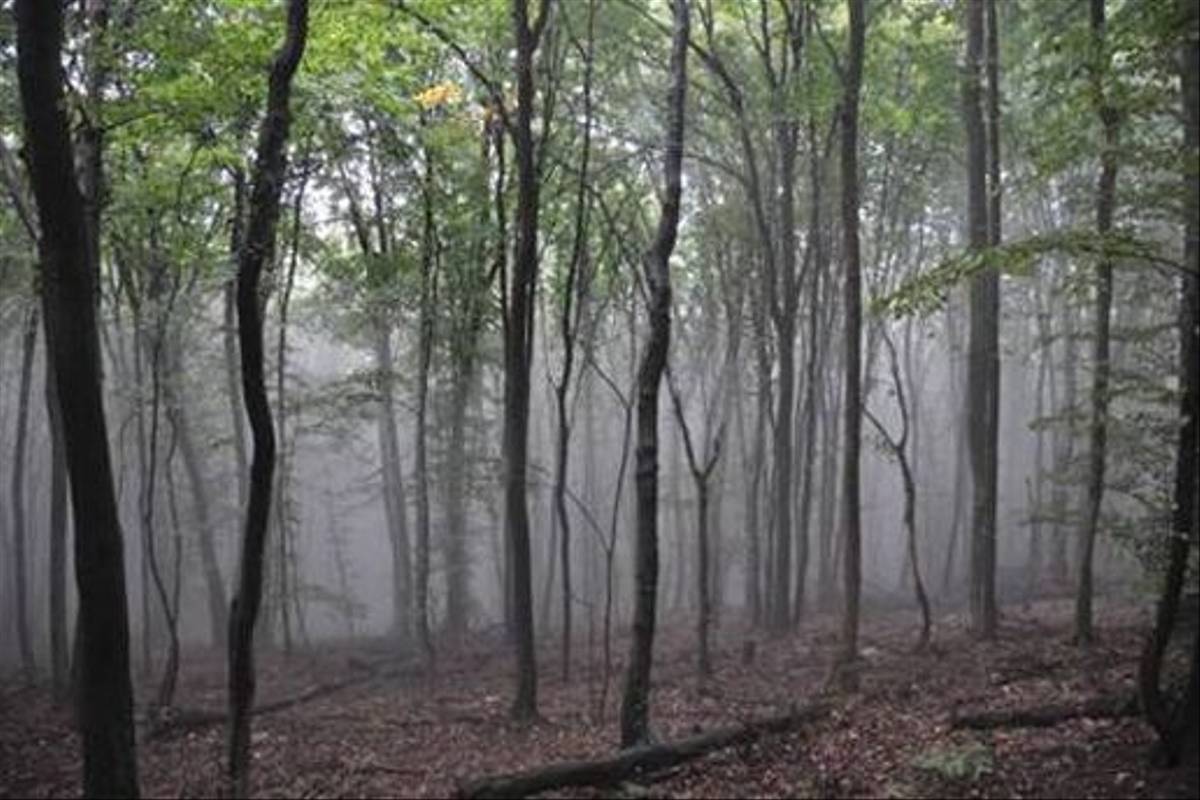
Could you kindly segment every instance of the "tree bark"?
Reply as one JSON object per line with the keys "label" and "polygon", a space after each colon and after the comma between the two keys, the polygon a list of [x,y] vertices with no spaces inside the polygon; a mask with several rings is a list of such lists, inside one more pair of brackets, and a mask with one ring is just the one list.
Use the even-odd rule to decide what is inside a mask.
{"label": "tree bark", "polygon": [[720,749],[754,742],[766,736],[789,733],[821,718],[829,712],[827,706],[815,705],[770,718],[719,729],[674,742],[630,748],[611,758],[592,761],[563,762],[522,772],[484,778],[461,784],[456,794],[459,798],[490,798],[525,797],[555,789],[590,786],[609,786],[681,764]]}
{"label": "tree bark", "polygon": [[572,248],[567,270],[559,319],[560,334],[563,350],[562,370],[554,385],[557,416],[554,488],[554,504],[560,536],[560,561],[562,592],[561,664],[564,683],[570,680],[572,628],[571,545],[571,528],[566,506],[566,496],[570,439],[570,422],[568,414],[568,400],[583,301],[589,284],[585,261],[589,208],[588,186],[593,114],[592,89],[594,42],[595,1],[589,0],[587,7],[587,31],[586,48],[582,53],[584,60],[584,76],[583,93],[584,117],[578,182],[575,203],[575,216]]}
{"label": "tree bark", "polygon": [[[987,640],[995,636],[997,621],[995,598],[995,536],[999,383],[998,316],[999,287],[998,276],[994,270],[986,270],[972,279],[970,286],[970,311],[966,405],[965,413],[968,420],[968,445],[973,483],[970,572],[970,626],[974,635]],[[964,115],[967,132],[968,213],[968,247],[980,252],[989,246],[994,228],[989,225],[988,192],[988,144],[984,121],[980,73],[983,54],[985,0],[968,0],[966,7],[967,51],[963,88]]]}
{"label": "tree bark", "polygon": [[[238,325],[236,317],[236,276],[225,282],[223,290],[224,310],[224,321],[222,332],[228,400],[230,405],[237,481],[238,513],[243,514],[246,508],[248,464],[245,428],[245,417],[238,374]],[[234,200],[230,230],[230,254],[235,270],[239,262],[244,236],[245,202],[245,179],[242,171],[239,167],[233,171]]]}
{"label": "tree bark", "polygon": [[[1184,205],[1184,273],[1181,277],[1179,319],[1180,427],[1176,455],[1171,537],[1168,547],[1168,564],[1157,608],[1153,630],[1145,645],[1139,667],[1139,695],[1148,720],[1155,729],[1168,763],[1178,763],[1182,758],[1189,727],[1194,738],[1197,715],[1197,661],[1200,656],[1200,630],[1196,634],[1186,699],[1172,710],[1160,688],[1163,659],[1174,629],[1188,569],[1189,549],[1196,547],[1200,531],[1200,432],[1196,411],[1200,404],[1200,206],[1193,170],[1182,170]],[[1186,33],[1179,55],[1184,117],[1184,145],[1189,158],[1182,163],[1193,164],[1200,146],[1200,79],[1194,67],[1200,57],[1200,36],[1197,31],[1197,8],[1187,0],[1179,0]]]}
{"label": "tree bark", "polygon": [[56,699],[66,699],[69,683],[69,658],[67,638],[67,611],[66,562],[68,501],[67,469],[61,412],[52,362],[54,347],[49,328],[44,323],[45,347],[45,400],[50,438],[51,477],[50,481],[49,536],[50,543],[49,566],[49,595],[51,666],[52,686]]}
{"label": "tree bark", "polygon": [[434,656],[429,617],[430,571],[430,514],[427,446],[428,440],[428,401],[434,331],[434,305],[436,301],[435,275],[437,238],[434,218],[433,193],[434,168],[430,148],[423,148],[424,171],[422,190],[423,225],[422,229],[418,348],[415,448],[414,468],[416,503],[415,627],[417,639],[427,662],[432,663]]}
{"label": "tree bark", "polygon": [[37,675],[29,623],[28,598],[28,578],[26,560],[25,470],[32,371],[37,339],[38,315],[36,307],[31,307],[27,313],[22,338],[22,354],[18,395],[18,408],[11,480],[12,512],[13,516],[14,570],[16,589],[16,622],[18,643],[25,679],[32,683]]}
{"label": "tree bark", "polygon": [[38,248],[43,278],[43,308],[55,350],[51,358],[61,409],[75,528],[75,569],[79,595],[78,638],[80,674],[77,715],[83,748],[83,790],[87,796],[138,796],[138,786],[129,671],[129,641],[122,539],[119,525],[102,399],[95,301],[97,265],[89,251],[84,203],[79,191],[67,117],[62,64],[63,8],[60,4],[21,0],[16,5],[18,71],[26,140],[42,235]]}
{"label": "tree bark", "polygon": [[844,453],[842,480],[842,520],[844,540],[844,609],[841,634],[840,677],[842,688],[857,691],[857,672],[852,666],[857,657],[861,579],[860,481],[861,424],[862,419],[861,360],[861,332],[862,324],[859,225],[858,140],[859,101],[864,55],[865,23],[865,0],[848,0],[849,16],[849,47],[845,69],[841,127],[842,144],[841,155],[843,254],[846,266],[844,289],[845,323]]}
{"label": "tree bark", "polygon": [[516,41],[517,113],[513,137],[517,163],[516,239],[505,330],[504,391],[505,530],[511,571],[514,632],[517,648],[517,690],[512,709],[514,719],[528,721],[537,715],[537,672],[534,635],[529,513],[527,501],[528,433],[530,398],[530,368],[532,359],[534,300],[538,262],[539,181],[532,127],[535,95],[533,60],[549,11],[548,3],[542,2],[538,18],[531,23],[528,0],[512,0],[512,15]]}
{"label": "tree bark", "polygon": [[[1075,639],[1083,646],[1093,639],[1093,557],[1104,491],[1107,439],[1107,424],[1110,365],[1110,331],[1113,288],[1113,262],[1103,257],[1096,267],[1096,296],[1093,362],[1092,409],[1085,517],[1079,544],[1079,571],[1075,611]],[[1105,10],[1105,0],[1091,0],[1091,29],[1097,62],[1093,66],[1093,90],[1096,95],[1096,108],[1102,127],[1101,167],[1096,194],[1096,231],[1102,238],[1112,230],[1116,190],[1119,126],[1118,112],[1109,102],[1104,90],[1108,69]]]}
{"label": "tree bark", "polygon": [[179,384],[185,374],[182,349],[177,341],[172,343],[168,355],[168,374],[164,383],[165,400],[175,432],[192,493],[192,509],[195,516],[201,566],[205,582],[210,638],[214,646],[225,645],[228,622],[224,581],[221,574],[211,513],[211,504],[204,461],[195,441],[183,395]]}
{"label": "tree bark", "polygon": [[380,392],[380,406],[378,410],[378,430],[382,467],[382,493],[392,558],[392,631],[402,643],[412,639],[413,607],[412,562],[407,524],[407,506],[404,494],[397,428],[395,419],[394,372],[390,325],[378,313],[373,321],[376,368],[379,374]]}
{"label": "tree bark", "polygon": [[638,372],[636,476],[637,518],[634,567],[636,585],[632,641],[621,709],[621,743],[624,748],[649,741],[649,693],[656,614],[658,573],[658,403],[660,383],[669,355],[671,312],[670,257],[675,245],[680,214],[689,27],[689,0],[673,0],[673,25],[664,164],[662,206],[654,241],[644,257],[644,268],[649,300],[649,331]]}
{"label": "tree bark", "polygon": [[286,37],[270,69],[266,114],[260,130],[245,241],[239,251],[237,302],[243,397],[254,444],[240,566],[239,587],[231,605],[229,648],[229,679],[230,722],[228,775],[234,796],[244,797],[249,794],[250,742],[250,714],[255,694],[255,672],[253,654],[254,629],[261,603],[265,541],[269,522],[276,442],[264,382],[262,313],[259,295],[260,275],[273,250],[286,168],[285,146],[290,124],[289,100],[292,80],[305,49],[308,23],[308,0],[289,0]]}

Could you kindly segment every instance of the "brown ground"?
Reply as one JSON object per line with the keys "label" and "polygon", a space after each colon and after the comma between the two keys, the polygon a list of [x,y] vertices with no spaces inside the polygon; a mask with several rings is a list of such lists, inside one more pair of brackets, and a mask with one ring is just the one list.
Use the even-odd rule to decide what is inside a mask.
{"label": "brown ground", "polygon": [[[951,711],[1029,707],[1133,689],[1137,656],[1147,624],[1146,611],[1101,603],[1098,642],[1085,655],[1068,643],[1069,604],[1047,600],[1027,609],[1007,608],[998,642],[971,643],[956,617],[939,620],[933,651],[913,655],[914,621],[910,611],[870,620],[863,627],[862,693],[835,700],[837,711],[803,732],[713,754],[644,787],[608,787],[606,794],[675,797],[726,796],[906,797],[1141,797],[1194,798],[1200,796],[1197,767],[1162,770],[1150,766],[1151,729],[1139,719],[1074,719],[1044,730],[1015,729],[986,733],[950,730]],[[462,780],[559,760],[609,755],[615,746],[619,672],[612,683],[604,719],[594,714],[600,679],[581,654],[570,686],[560,680],[555,642],[542,653],[541,723],[523,730],[506,722],[513,666],[505,650],[443,649],[434,676],[380,677],[254,721],[254,791],[257,796],[447,796]],[[790,639],[758,640],[754,662],[741,661],[748,634],[727,622],[719,637],[715,678],[704,687],[694,678],[691,629],[684,623],[664,626],[654,675],[653,724],[660,738],[671,739],[802,705],[822,691],[836,642],[836,620],[817,616]],[[79,755],[67,715],[41,690],[0,684],[0,797],[48,797],[79,794]],[[177,736],[138,743],[143,794],[158,797],[216,795],[222,757],[223,728],[211,726]],[[381,656],[365,645],[290,658],[262,657],[259,682],[262,703],[368,670]],[[223,701],[223,665],[217,653],[187,659],[178,703],[189,708],[220,708]],[[613,650],[623,656],[623,640]]]}

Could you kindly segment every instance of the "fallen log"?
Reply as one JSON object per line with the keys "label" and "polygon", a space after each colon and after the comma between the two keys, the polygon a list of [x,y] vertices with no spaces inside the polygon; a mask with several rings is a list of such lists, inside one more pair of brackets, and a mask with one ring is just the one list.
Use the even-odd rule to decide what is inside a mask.
{"label": "fallen log", "polygon": [[[155,708],[147,714],[144,739],[148,741],[174,737],[191,731],[228,722],[227,710],[172,708]],[[376,680],[399,677],[412,670],[407,667],[398,667],[382,672],[373,672],[311,687],[295,695],[255,706],[250,712],[251,716],[260,716],[278,712],[356,686]]]}
{"label": "fallen log", "polygon": [[794,709],[783,715],[719,729],[677,741],[636,747],[622,751],[610,758],[587,761],[568,761],[520,772],[497,775],[460,783],[457,792],[458,798],[502,798],[525,797],[549,790],[570,787],[615,785],[698,758],[714,751],[755,741],[763,737],[791,732],[828,714],[830,708],[827,704],[819,703],[800,709]]}
{"label": "fallen log", "polygon": [[1052,727],[1066,721],[1080,718],[1115,719],[1139,715],[1139,708],[1135,697],[1131,695],[1116,695],[1093,698],[1083,702],[1050,704],[1033,708],[997,711],[982,711],[966,714],[952,713],[951,725],[952,729],[991,730],[1009,728],[1037,728]]}

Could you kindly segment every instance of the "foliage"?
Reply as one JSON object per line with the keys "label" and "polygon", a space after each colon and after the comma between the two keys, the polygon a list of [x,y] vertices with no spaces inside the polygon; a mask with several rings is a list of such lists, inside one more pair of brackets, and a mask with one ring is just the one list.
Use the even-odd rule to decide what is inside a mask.
{"label": "foliage", "polygon": [[921,769],[935,773],[944,778],[952,780],[977,780],[993,771],[995,763],[992,747],[977,741],[961,745],[952,745],[933,747],[914,758],[913,765]]}

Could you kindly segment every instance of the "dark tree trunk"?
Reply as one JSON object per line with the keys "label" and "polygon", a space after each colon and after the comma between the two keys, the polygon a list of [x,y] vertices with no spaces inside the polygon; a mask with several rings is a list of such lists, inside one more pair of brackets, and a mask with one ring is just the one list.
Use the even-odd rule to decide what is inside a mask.
{"label": "dark tree trunk", "polygon": [[[226,281],[223,289],[224,321],[222,332],[228,398],[232,423],[238,497],[238,513],[242,514],[246,510],[248,463],[246,447],[245,415],[239,382],[238,340],[238,325],[236,317],[236,277]],[[234,201],[230,229],[230,254],[235,270],[239,262],[244,235],[245,203],[245,181],[242,169],[233,170]]]}
{"label": "dark tree trunk", "polygon": [[17,638],[25,677],[30,683],[35,679],[36,671],[29,622],[28,599],[28,578],[26,560],[25,468],[32,373],[37,338],[38,314],[35,306],[27,312],[22,339],[22,353],[18,399],[18,408],[11,480],[12,512],[13,516],[14,570],[16,589],[16,616]]}
{"label": "dark tree trunk", "polygon": [[512,709],[513,718],[530,721],[537,715],[537,673],[534,635],[529,513],[527,501],[528,423],[530,399],[530,372],[533,338],[534,296],[538,263],[539,180],[532,128],[535,95],[533,60],[549,9],[547,3],[541,3],[541,15],[531,23],[527,0],[512,0],[512,11],[517,53],[517,114],[513,137],[517,163],[516,239],[505,332],[504,434],[506,537],[511,571],[514,632],[517,649],[517,690]]}
{"label": "dark tree trunk", "polygon": [[857,674],[853,664],[857,657],[861,579],[860,467],[862,406],[861,391],[861,331],[862,323],[859,224],[858,148],[859,99],[864,55],[865,23],[864,0],[849,0],[849,47],[844,77],[844,96],[841,109],[841,156],[843,251],[846,267],[844,291],[845,327],[844,448],[842,482],[842,520],[844,539],[844,608],[841,636],[841,681],[844,688],[857,691]]}
{"label": "dark tree trunk", "polygon": [[[1113,265],[1110,259],[1102,258],[1096,269],[1096,297],[1093,363],[1092,406],[1085,517],[1079,545],[1079,571],[1075,611],[1075,639],[1086,646],[1093,638],[1093,556],[1103,500],[1108,429],[1107,424],[1110,366],[1110,323],[1113,289]],[[1091,0],[1091,30],[1098,63],[1093,65],[1093,88],[1102,129],[1101,167],[1096,194],[1096,231],[1102,238],[1112,230],[1116,190],[1119,125],[1118,112],[1108,101],[1105,89],[1108,69],[1105,30],[1105,0]]]}
{"label": "dark tree trunk", "polygon": [[662,206],[654,241],[643,259],[649,299],[649,331],[638,372],[636,477],[637,499],[637,527],[635,547],[635,601],[632,642],[621,708],[621,747],[646,743],[649,738],[649,693],[657,599],[658,565],[657,513],[658,509],[658,401],[660,384],[669,353],[671,305],[669,259],[674,248],[680,213],[689,27],[688,0],[673,0],[673,26],[664,165]]}
{"label": "dark tree trunk", "polygon": [[122,541],[114,493],[100,381],[95,299],[97,266],[89,252],[84,204],[78,188],[65,103],[61,54],[63,38],[63,8],[60,4],[21,0],[16,4],[18,71],[28,153],[42,234],[39,250],[43,279],[43,306],[55,351],[51,356],[61,409],[75,528],[75,570],[79,594],[77,715],[83,748],[83,791],[88,796],[138,796],[138,787],[129,666],[129,643]]}
{"label": "dark tree trunk", "polygon": [[289,100],[292,80],[303,54],[307,36],[308,0],[289,0],[286,38],[270,69],[266,114],[262,122],[255,161],[246,236],[239,253],[237,299],[243,396],[254,445],[237,592],[231,605],[228,672],[230,712],[229,775],[234,796],[243,797],[249,795],[250,741],[250,717],[255,691],[255,672],[253,654],[254,630],[262,598],[264,550],[269,521],[276,443],[264,381],[262,313],[258,290],[262,271],[273,251],[286,165],[285,147],[290,123]]}
{"label": "dark tree trunk", "polygon": [[[1184,264],[1186,272],[1181,279],[1179,321],[1180,343],[1180,428],[1176,454],[1172,531],[1168,552],[1168,564],[1151,634],[1143,650],[1139,671],[1140,698],[1147,717],[1157,733],[1168,763],[1180,762],[1190,733],[1193,748],[1197,722],[1197,660],[1200,655],[1200,632],[1196,633],[1186,700],[1171,710],[1160,689],[1163,659],[1173,632],[1188,569],[1188,550],[1197,546],[1200,529],[1200,431],[1195,410],[1200,406],[1200,200],[1197,196],[1194,171],[1184,169]],[[1200,145],[1200,79],[1194,67],[1200,58],[1200,40],[1197,36],[1197,8],[1187,0],[1179,0],[1187,35],[1179,54],[1185,129],[1185,149],[1193,165]]]}
{"label": "dark tree trunk", "polygon": [[[965,413],[968,420],[968,445],[973,483],[970,572],[970,593],[971,631],[978,637],[990,640],[995,634],[997,619],[995,600],[995,537],[999,379],[998,325],[999,293],[998,274],[993,270],[986,270],[972,279],[970,286],[970,314],[966,403]],[[968,0],[966,7],[967,46],[967,64],[963,82],[964,115],[967,133],[968,213],[968,247],[979,252],[990,245],[993,228],[989,224],[988,193],[988,138],[984,123],[983,100],[980,77],[984,46],[984,11],[987,0]]]}

